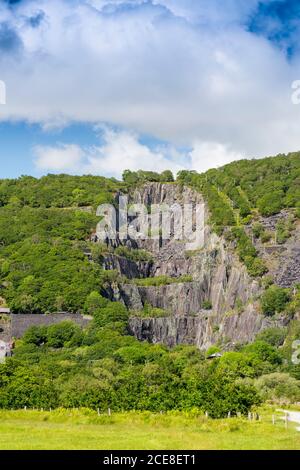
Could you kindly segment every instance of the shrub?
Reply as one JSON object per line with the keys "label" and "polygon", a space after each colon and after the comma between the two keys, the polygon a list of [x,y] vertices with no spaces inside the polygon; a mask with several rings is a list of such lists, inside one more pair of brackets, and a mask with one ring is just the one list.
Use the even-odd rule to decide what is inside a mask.
{"label": "shrub", "polygon": [[259,258],[257,258],[257,253],[256,249],[247,235],[244,229],[239,227],[232,228],[232,232],[236,240],[237,245],[237,249],[240,259],[246,266],[249,274],[254,277],[259,277],[266,273],[267,269],[263,261]]}
{"label": "shrub", "polygon": [[255,342],[248,345],[243,348],[243,352],[250,353],[254,354],[260,360],[264,362],[269,362],[270,364],[277,365],[282,363],[282,357],[278,350],[274,347],[264,341],[260,340],[256,340]]}
{"label": "shrub", "polygon": [[157,318],[166,317],[171,315],[170,312],[161,308],[153,307],[149,304],[145,303],[143,310],[137,311],[132,311],[131,310],[130,315],[134,317],[145,318]]}
{"label": "shrub", "polygon": [[192,276],[188,275],[183,275],[179,277],[172,277],[164,275],[153,277],[138,279],[134,279],[133,281],[136,285],[148,287],[149,286],[154,286],[159,287],[157,286],[167,285],[175,283],[177,283],[192,282],[193,280]]}
{"label": "shrub", "polygon": [[261,304],[263,313],[268,316],[271,316],[277,313],[283,312],[286,306],[290,299],[290,295],[288,290],[277,286],[273,285],[266,290],[263,294],[261,300]]}
{"label": "shrub", "polygon": [[258,238],[259,238],[264,231],[264,226],[262,224],[257,222],[258,223],[253,224],[252,230],[255,237]]}
{"label": "shrub", "polygon": [[257,206],[263,216],[269,216],[278,213],[281,209],[283,205],[283,198],[284,194],[282,190],[277,190],[266,194],[259,198],[257,202]]}
{"label": "shrub", "polygon": [[287,332],[286,328],[279,328],[275,327],[273,328],[269,328],[263,331],[259,334],[257,335],[256,339],[259,340],[263,341],[275,347],[277,347],[281,346],[284,342]]}
{"label": "shrub", "polygon": [[127,258],[128,259],[137,262],[142,261],[146,261],[150,262],[152,259],[152,254],[142,249],[131,249],[125,246],[120,246],[115,249],[114,252],[116,255]]}
{"label": "shrub", "polygon": [[34,344],[38,346],[39,346],[47,341],[47,327],[45,326],[33,326],[29,328],[28,328],[24,335],[22,339],[24,343],[29,344]]}
{"label": "shrub", "polygon": [[109,301],[105,298],[100,295],[98,291],[93,291],[87,296],[84,307],[84,311],[92,315],[100,308],[101,308],[105,307],[108,303]]}
{"label": "shrub", "polygon": [[241,413],[245,415],[248,413],[252,406],[259,405],[262,401],[254,387],[250,385],[236,382],[227,382],[220,379],[219,383],[215,383],[214,386],[210,386],[210,392],[204,399],[201,407],[204,411],[208,411],[210,417],[215,418],[227,417],[229,411],[233,414]]}
{"label": "shrub", "polygon": [[266,266],[263,261],[259,258],[256,258],[248,257],[245,259],[245,263],[249,274],[254,277],[260,277],[264,275],[268,270]]}
{"label": "shrub", "polygon": [[270,241],[272,237],[272,233],[267,231],[264,231],[261,235],[261,239],[262,243],[266,243]]}
{"label": "shrub", "polygon": [[255,381],[255,386],[261,396],[265,400],[282,400],[287,401],[291,403],[300,402],[300,381],[292,377],[288,373],[283,373],[275,372],[275,373],[264,375],[259,378]]}
{"label": "shrub", "polygon": [[51,325],[47,329],[47,342],[48,346],[55,348],[60,348],[66,346],[76,345],[80,345],[82,340],[82,332],[79,326],[70,321],[63,321],[60,323]]}
{"label": "shrub", "polygon": [[204,300],[202,304],[202,308],[206,310],[210,310],[212,309],[212,305],[211,301],[207,300]]}
{"label": "shrub", "polygon": [[95,325],[102,327],[111,323],[127,321],[128,319],[128,312],[126,308],[123,303],[117,302],[110,302],[106,307],[98,309],[94,312],[94,319]]}
{"label": "shrub", "polygon": [[278,244],[282,244],[286,242],[290,236],[293,229],[293,219],[289,219],[288,221],[280,220],[276,225],[276,239]]}

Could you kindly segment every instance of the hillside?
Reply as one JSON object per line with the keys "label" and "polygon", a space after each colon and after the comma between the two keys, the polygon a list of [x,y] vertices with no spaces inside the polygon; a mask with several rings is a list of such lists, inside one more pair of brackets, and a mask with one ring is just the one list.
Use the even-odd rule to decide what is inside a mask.
{"label": "hillside", "polygon": [[[71,322],[32,327],[17,344],[13,357],[1,366],[0,407],[27,407],[85,406],[104,409],[110,406],[118,410],[143,409],[158,410],[200,408],[215,416],[225,416],[229,411],[246,413],[252,406],[266,399],[282,399],[289,402],[300,401],[300,367],[291,362],[292,341],[299,336],[300,290],[299,253],[300,229],[299,225],[300,153],[266,159],[236,162],[204,174],[182,171],[174,183],[171,172],[124,172],[124,182],[92,176],[49,175],[40,179],[22,177],[17,180],[0,180],[0,306],[8,306],[14,314],[49,314],[60,311],[85,314],[90,321],[84,330]],[[156,203],[179,204],[204,202],[206,244],[197,250],[186,250],[182,241],[143,240],[105,241],[96,240],[96,206],[107,201],[116,205],[119,191],[128,194],[130,204],[142,202],[148,207]],[[206,358],[216,351],[221,351],[222,358],[211,360]]]}
{"label": "hillside", "polygon": [[[32,177],[22,177],[17,180],[0,180],[0,240],[1,286],[0,294],[12,310],[18,313],[51,312],[59,310],[82,311],[85,299],[89,293],[96,289],[100,279],[102,284],[107,281],[106,277],[114,275],[100,269],[99,265],[89,263],[84,253],[90,249],[95,259],[101,255],[101,247],[88,244],[90,236],[95,229],[97,221],[95,214],[96,207],[101,203],[113,201],[118,190],[125,192],[148,182],[170,181],[172,177],[168,171],[161,175],[149,172],[126,172],[124,176],[125,183],[94,176],[75,177],[64,175],[50,175],[39,180]],[[211,170],[204,174],[184,171],[178,175],[177,184],[189,186],[202,194],[207,202],[210,214],[209,224],[219,235],[223,234],[228,241],[234,241],[241,261],[247,268],[250,275],[260,277],[266,274],[268,268],[272,270],[272,262],[261,253],[270,245],[284,245],[297,226],[300,204],[300,154],[294,154],[257,160],[235,162],[217,170]],[[139,256],[134,250],[130,255]],[[294,283],[300,282],[296,275]],[[296,259],[290,256],[291,263]]]}

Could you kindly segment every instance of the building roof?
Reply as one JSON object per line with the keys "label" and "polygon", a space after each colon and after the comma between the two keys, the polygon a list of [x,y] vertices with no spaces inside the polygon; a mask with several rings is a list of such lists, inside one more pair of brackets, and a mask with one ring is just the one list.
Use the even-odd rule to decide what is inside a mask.
{"label": "building roof", "polygon": [[218,358],[222,357],[222,354],[218,352],[214,353],[209,356],[208,355],[208,359],[214,358]]}
{"label": "building roof", "polygon": [[8,308],[0,307],[0,314],[3,313],[8,313],[9,314],[10,313],[10,309]]}

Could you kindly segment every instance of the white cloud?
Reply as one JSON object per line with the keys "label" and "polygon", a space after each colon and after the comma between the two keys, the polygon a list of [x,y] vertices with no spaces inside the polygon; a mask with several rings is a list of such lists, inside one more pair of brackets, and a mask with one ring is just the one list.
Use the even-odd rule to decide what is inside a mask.
{"label": "white cloud", "polygon": [[134,171],[141,169],[160,172],[169,169],[175,174],[185,168],[202,172],[214,167],[218,167],[233,161],[243,158],[242,154],[236,152],[225,145],[212,142],[205,142],[195,141],[191,151],[179,152],[173,147],[163,145],[153,149],[140,142],[135,134],[124,131],[116,131],[106,126],[102,128],[102,145],[83,148],[77,145],[38,146],[34,148],[35,164],[38,171],[59,172],[63,171],[73,174],[90,174],[107,175],[120,178],[125,168]]}
{"label": "white cloud", "polygon": [[44,146],[37,146],[34,148],[35,160],[35,164],[37,169],[41,170],[64,171],[68,171],[72,168],[74,173],[79,169],[82,160],[84,156],[82,149],[78,146],[73,144],[61,144],[56,147]]}
{"label": "white cloud", "polygon": [[94,174],[114,176],[120,178],[124,169],[139,170],[137,169],[152,170],[160,172],[170,168],[175,174],[184,167],[174,161],[174,156],[169,149],[159,149],[151,150],[148,146],[141,144],[135,134],[123,131],[116,132],[106,127],[102,137],[103,141],[102,145],[85,148],[75,145],[39,146],[34,148],[35,160],[36,168],[40,171],[50,171],[58,172],[63,171],[75,174]]}
{"label": "white cloud", "polygon": [[243,154],[231,150],[228,146],[212,142],[195,142],[193,149],[189,154],[191,161],[190,168],[199,172],[203,172],[211,168],[222,166],[235,160],[243,159]]}
{"label": "white cloud", "polygon": [[[7,105],[1,109],[0,119],[23,119],[40,123],[46,128],[70,122],[106,122],[134,130],[136,134],[145,133],[168,142],[174,147],[181,145],[195,148],[185,161],[187,167],[191,159],[197,163],[201,155],[201,167],[214,164],[212,154],[217,161],[225,161],[238,155],[249,157],[261,156],[300,149],[300,107],[291,104],[291,83],[300,77],[300,63],[298,57],[289,63],[282,52],[264,38],[250,33],[243,25],[257,4],[258,0],[223,0],[221,9],[217,0],[156,0],[152,2],[123,0],[85,0],[72,2],[65,0],[26,0],[12,14],[3,4],[0,8],[0,20],[11,23],[23,43],[16,57],[0,53],[1,79],[7,83]],[[114,171],[118,164],[135,167],[137,160],[148,168],[162,168],[165,162],[164,152],[139,147],[138,139],[128,134],[115,136],[116,142],[105,143],[106,148],[84,150],[90,166],[98,171]],[[27,19],[41,9],[46,14],[39,27],[32,28]]]}

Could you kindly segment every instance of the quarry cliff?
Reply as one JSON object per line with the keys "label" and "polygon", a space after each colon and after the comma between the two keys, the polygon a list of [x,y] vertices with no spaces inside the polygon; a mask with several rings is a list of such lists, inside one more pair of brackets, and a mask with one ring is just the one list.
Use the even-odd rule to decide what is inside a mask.
{"label": "quarry cliff", "polygon": [[[204,244],[193,250],[187,250],[185,241],[173,239],[167,240],[138,239],[133,240],[129,237],[122,243],[128,247],[146,250],[151,253],[151,261],[137,263],[131,260],[112,254],[104,258],[103,265],[106,269],[116,269],[123,277],[122,282],[114,283],[107,292],[110,299],[123,302],[130,311],[129,330],[139,339],[172,346],[183,343],[196,345],[199,349],[206,349],[215,343],[229,349],[238,343],[251,342],[261,330],[275,326],[284,326],[287,321],[283,316],[267,317],[260,312],[259,300],[263,290],[262,283],[249,275],[245,266],[239,259],[233,244],[213,232],[209,224],[208,209],[201,194],[186,187],[175,184],[147,183],[131,192],[129,196],[130,204],[144,204],[148,206],[155,204],[178,204],[182,206],[187,203],[204,203],[205,210]],[[164,313],[153,316],[140,314],[146,306],[150,306]],[[165,275],[165,282],[156,286],[155,279]],[[145,283],[135,282],[138,278],[151,280]]]}

